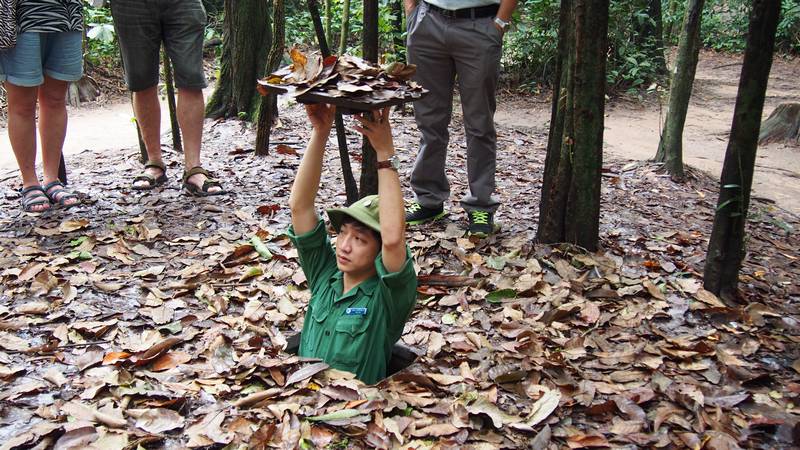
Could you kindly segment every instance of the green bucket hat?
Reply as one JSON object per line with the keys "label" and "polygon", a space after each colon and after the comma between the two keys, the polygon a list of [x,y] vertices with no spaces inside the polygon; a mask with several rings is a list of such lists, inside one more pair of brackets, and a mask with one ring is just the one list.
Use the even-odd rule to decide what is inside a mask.
{"label": "green bucket hat", "polygon": [[370,195],[359,200],[348,207],[327,209],[327,213],[334,229],[339,233],[345,214],[362,223],[366,226],[380,233],[379,211],[379,199],[378,195]]}

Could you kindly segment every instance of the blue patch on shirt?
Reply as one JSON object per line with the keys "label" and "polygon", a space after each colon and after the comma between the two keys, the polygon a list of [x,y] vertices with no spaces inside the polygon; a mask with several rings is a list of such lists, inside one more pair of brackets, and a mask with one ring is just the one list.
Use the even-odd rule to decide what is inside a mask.
{"label": "blue patch on shirt", "polygon": [[345,313],[345,315],[364,316],[367,314],[367,308],[361,307],[353,307],[349,308],[346,308]]}

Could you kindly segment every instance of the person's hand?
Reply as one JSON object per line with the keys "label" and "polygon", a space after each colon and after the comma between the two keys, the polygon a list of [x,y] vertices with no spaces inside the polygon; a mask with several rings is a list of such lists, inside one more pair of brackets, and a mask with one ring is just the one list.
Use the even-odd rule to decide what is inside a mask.
{"label": "person's hand", "polygon": [[319,104],[306,104],[306,111],[310,122],[313,128],[319,130],[325,130],[329,131],[331,129],[336,110],[335,106],[327,104],[317,103]]}
{"label": "person's hand", "polygon": [[394,154],[394,147],[390,122],[389,124],[390,106],[380,110],[376,110],[355,116],[356,120],[360,123],[360,126],[356,125],[355,130],[367,137],[378,155],[379,160],[384,160]]}

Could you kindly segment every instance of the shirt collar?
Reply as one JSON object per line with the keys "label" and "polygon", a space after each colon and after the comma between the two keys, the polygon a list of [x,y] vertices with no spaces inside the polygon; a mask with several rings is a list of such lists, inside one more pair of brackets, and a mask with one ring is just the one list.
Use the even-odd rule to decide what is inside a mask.
{"label": "shirt collar", "polygon": [[343,272],[338,270],[331,276],[331,282],[334,283],[335,291],[338,295],[334,302],[335,303],[348,299],[350,299],[358,295],[363,296],[371,296],[373,293],[378,283],[378,276],[376,275],[362,282],[358,286],[347,293],[343,293]]}

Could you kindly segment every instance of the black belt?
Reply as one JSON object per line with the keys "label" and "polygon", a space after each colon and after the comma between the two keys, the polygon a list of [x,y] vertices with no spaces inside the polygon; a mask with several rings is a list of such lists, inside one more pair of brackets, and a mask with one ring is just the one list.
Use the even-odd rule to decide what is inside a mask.
{"label": "black belt", "polygon": [[496,4],[472,8],[466,8],[455,10],[450,10],[444,9],[430,3],[426,2],[430,10],[435,12],[441,15],[452,19],[454,18],[463,19],[467,18],[471,19],[495,16],[499,9],[499,5]]}

